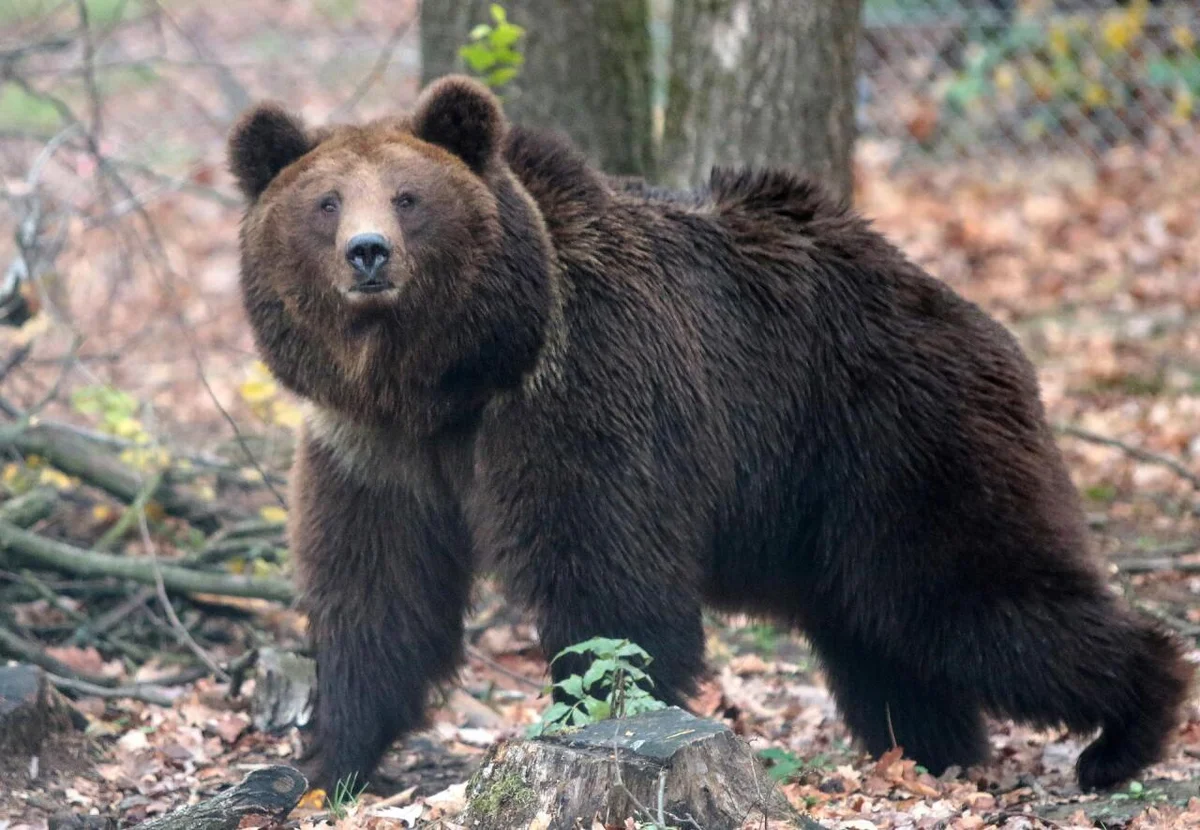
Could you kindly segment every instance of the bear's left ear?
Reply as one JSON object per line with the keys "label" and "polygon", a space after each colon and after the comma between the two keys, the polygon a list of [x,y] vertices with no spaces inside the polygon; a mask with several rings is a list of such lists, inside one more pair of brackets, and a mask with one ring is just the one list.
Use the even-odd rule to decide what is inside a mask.
{"label": "bear's left ear", "polygon": [[476,173],[481,173],[498,153],[506,130],[506,123],[499,102],[494,94],[480,82],[463,75],[448,75],[424,89],[415,106],[412,123],[414,136],[446,149],[461,159]]}
{"label": "bear's left ear", "polygon": [[232,129],[227,143],[230,168],[246,198],[252,202],[261,194],[280,171],[313,148],[319,142],[309,135],[301,121],[277,104],[269,102],[257,106],[243,115]]}

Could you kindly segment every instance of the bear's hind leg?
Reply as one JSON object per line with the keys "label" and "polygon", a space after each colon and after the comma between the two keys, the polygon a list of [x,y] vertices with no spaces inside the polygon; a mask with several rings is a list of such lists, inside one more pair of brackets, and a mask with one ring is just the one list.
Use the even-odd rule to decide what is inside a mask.
{"label": "bear's hind leg", "polygon": [[880,756],[896,745],[903,747],[905,756],[913,759],[937,776],[952,764],[965,768],[985,760],[988,754],[987,734],[980,705],[962,690],[947,683],[932,685],[920,683],[901,667],[877,657],[869,651],[840,639],[835,642],[817,642],[816,648],[824,668],[828,685],[846,725],[871,755]]}

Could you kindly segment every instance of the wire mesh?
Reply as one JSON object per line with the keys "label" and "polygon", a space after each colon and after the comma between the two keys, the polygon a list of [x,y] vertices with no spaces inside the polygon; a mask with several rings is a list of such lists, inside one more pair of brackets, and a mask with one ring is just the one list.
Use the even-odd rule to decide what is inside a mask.
{"label": "wire mesh", "polygon": [[1025,155],[1053,152],[1100,154],[1113,146],[1130,143],[1194,148],[1198,134],[1197,101],[1200,92],[1200,4],[1186,0],[865,0],[860,44],[859,125],[863,137],[893,142],[901,155],[943,158],[988,158],[1000,153]]}

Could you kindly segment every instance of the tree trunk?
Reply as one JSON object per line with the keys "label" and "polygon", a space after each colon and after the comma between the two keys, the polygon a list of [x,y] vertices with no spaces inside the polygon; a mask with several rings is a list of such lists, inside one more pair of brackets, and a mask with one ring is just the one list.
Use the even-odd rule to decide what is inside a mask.
{"label": "tree trunk", "polygon": [[765,165],[790,167],[822,181],[836,196],[849,198],[852,191],[852,156],[855,133],[855,71],[861,0],[674,0],[667,111],[663,152],[664,175],[668,183],[684,188],[707,181],[712,166]]}
{"label": "tree trunk", "polygon": [[[517,123],[557,128],[567,133],[593,162],[609,173],[649,176],[652,163],[650,38],[646,0],[507,0],[502,3],[510,21],[525,28],[526,33],[516,47],[526,59],[517,77],[499,90],[509,119]],[[425,0],[420,16],[423,84],[449,72],[466,71],[457,50],[466,43],[472,26],[490,21],[490,0]]]}

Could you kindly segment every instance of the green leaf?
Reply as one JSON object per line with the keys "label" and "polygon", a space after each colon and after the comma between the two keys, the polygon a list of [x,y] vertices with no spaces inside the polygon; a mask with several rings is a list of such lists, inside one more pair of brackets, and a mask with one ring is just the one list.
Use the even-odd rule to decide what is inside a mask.
{"label": "green leaf", "polygon": [[611,704],[607,701],[589,697],[584,702],[584,707],[592,721],[599,721],[607,719],[612,715]]}
{"label": "green leaf", "polygon": [[554,685],[577,700],[584,698],[583,679],[578,675],[572,675],[558,682]]}
{"label": "green leaf", "polygon": [[484,24],[479,24],[472,28],[469,34],[469,39],[473,41],[482,39],[492,33],[492,27],[486,23]]}
{"label": "green leaf", "polygon": [[499,4],[493,3],[490,7],[490,12],[492,17],[498,24],[502,24],[506,22],[506,13],[504,8]]}
{"label": "green leaf", "polygon": [[500,68],[493,71],[486,76],[485,81],[487,85],[494,88],[499,87],[510,81],[518,74],[518,70],[514,68]]}
{"label": "green leaf", "polygon": [[638,656],[648,661],[652,659],[648,653],[641,647],[635,643],[625,641],[624,644],[619,646],[615,651],[615,657],[625,657]]}
{"label": "green leaf", "polygon": [[610,661],[602,661],[598,660],[593,662],[583,677],[582,682],[584,687],[589,690],[593,688],[596,684],[604,679],[609,670],[605,665]]}
{"label": "green leaf", "polygon": [[759,757],[771,764],[768,773],[776,782],[784,782],[792,778],[804,768],[803,762],[795,755],[781,748],[772,747],[759,751]]}
{"label": "green leaf", "polygon": [[482,72],[487,70],[496,64],[496,57],[487,47],[481,44],[472,44],[460,48],[459,52],[473,72]]}
{"label": "green leaf", "polygon": [[497,48],[506,48],[511,46],[519,40],[524,31],[520,27],[509,24],[505,24],[492,31],[489,39],[492,45]]}

